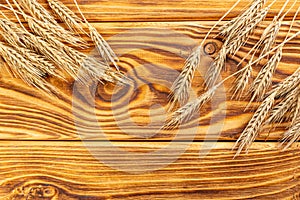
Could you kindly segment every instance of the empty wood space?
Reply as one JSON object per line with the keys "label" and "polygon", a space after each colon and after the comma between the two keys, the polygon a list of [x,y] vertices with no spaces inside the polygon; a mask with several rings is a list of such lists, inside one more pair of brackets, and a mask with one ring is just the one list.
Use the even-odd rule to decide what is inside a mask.
{"label": "empty wood space", "polygon": [[[210,103],[205,105],[197,117],[189,123],[181,125],[179,129],[159,131],[167,116],[168,97],[171,85],[180,72],[189,53],[201,42],[212,25],[234,4],[235,0],[218,1],[198,0],[78,0],[79,5],[86,16],[109,43],[119,56],[121,70],[134,81],[134,86],[121,86],[108,83],[98,84],[85,88],[69,77],[66,82],[48,76],[48,81],[57,87],[56,96],[50,96],[24,83],[19,79],[11,77],[5,68],[5,63],[1,63],[0,78],[0,200],[21,200],[25,199],[54,200],[144,199],[299,199],[299,145],[295,144],[291,149],[282,152],[278,146],[278,142],[286,128],[280,125],[263,130],[249,152],[234,159],[235,153],[232,149],[235,141],[251,117],[259,102],[252,103],[249,110],[244,110],[248,103],[247,96],[239,101],[231,99],[232,81],[225,82]],[[300,42],[298,37],[285,44],[282,60],[273,79],[273,83],[278,83],[297,69],[300,63]],[[215,57],[222,43],[215,30],[205,43],[206,58],[202,62],[192,85],[192,99],[204,92],[204,76],[208,66]],[[277,0],[265,22],[261,24],[242,49],[234,56],[228,58],[226,71],[222,72],[223,78],[239,69],[238,64],[259,38],[262,31],[286,1]],[[298,1],[283,23],[277,42],[278,44],[286,37],[290,22],[300,3]],[[242,0],[235,10],[230,13],[226,20],[236,16],[250,1]],[[83,52],[92,56],[97,56],[93,45]],[[61,0],[77,13],[73,0]],[[16,22],[15,16],[8,10],[1,8],[2,12]],[[299,22],[291,29],[290,36],[300,30]],[[47,7],[45,0],[39,0],[43,5]],[[0,0],[1,4],[7,5],[5,0]],[[256,67],[253,74],[259,73]]]}

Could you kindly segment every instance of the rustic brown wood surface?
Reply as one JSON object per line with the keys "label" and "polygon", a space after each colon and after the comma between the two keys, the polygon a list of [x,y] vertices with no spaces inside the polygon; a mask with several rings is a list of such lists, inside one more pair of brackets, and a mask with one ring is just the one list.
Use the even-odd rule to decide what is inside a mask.
{"label": "rustic brown wood surface", "polygon": [[[230,89],[233,81],[227,81],[210,104],[205,106],[199,114],[199,118],[181,126],[179,130],[157,132],[165,119],[170,86],[180,71],[189,53],[204,37],[211,26],[234,4],[235,0],[219,1],[189,0],[164,0],[160,1],[146,0],[113,1],[97,0],[77,0],[85,15],[108,41],[119,56],[121,69],[134,81],[136,87],[124,87],[111,84],[99,85],[89,88],[81,88],[69,77],[66,83],[48,76],[49,81],[58,88],[57,97],[47,95],[23,83],[20,79],[12,78],[7,72],[3,62],[0,71],[0,174],[0,200],[23,199],[53,200],[76,199],[88,200],[101,199],[280,199],[299,199],[299,147],[296,143],[289,151],[281,152],[277,141],[285,130],[284,124],[275,128],[263,130],[249,152],[234,159],[233,142],[245,126],[259,102],[252,103],[249,110],[243,110],[248,103],[246,95],[241,101],[232,100]],[[300,41],[298,37],[284,46],[284,55],[273,79],[275,84],[294,72],[299,66]],[[196,74],[192,90],[194,94],[193,98],[203,92],[203,75],[222,43],[221,38],[214,38],[215,31],[205,44],[206,56]],[[226,71],[222,73],[222,78],[238,70],[237,64],[258,39],[262,29],[270,22],[264,22],[237,55],[228,59]],[[279,44],[285,37],[293,15],[300,3],[287,15],[277,40]],[[111,141],[126,152],[135,152],[137,156],[124,161],[125,156],[117,153],[102,142]],[[165,147],[171,140],[175,145],[174,149],[163,153],[156,161],[153,157],[141,156],[146,152],[154,152]],[[196,139],[182,155],[178,155],[178,160],[172,161],[172,152],[177,152],[182,143],[186,143],[192,139]],[[277,0],[267,19],[271,18],[283,6],[284,0]],[[152,166],[158,166],[157,170],[137,174],[127,173],[136,168],[142,170]],[[247,5],[248,1],[242,0],[237,9],[232,12],[227,19],[237,15],[240,9]],[[207,146],[216,145],[205,157],[199,157],[200,148],[204,153]],[[290,34],[300,31],[300,24],[295,24]],[[63,0],[71,9],[76,10],[71,0]],[[93,56],[95,49],[91,46],[86,52]],[[109,166],[111,160],[120,161],[117,166]],[[13,13],[0,9],[14,20]],[[96,141],[99,147],[86,147]],[[170,165],[162,165],[171,159]],[[253,69],[255,75],[260,67]]]}

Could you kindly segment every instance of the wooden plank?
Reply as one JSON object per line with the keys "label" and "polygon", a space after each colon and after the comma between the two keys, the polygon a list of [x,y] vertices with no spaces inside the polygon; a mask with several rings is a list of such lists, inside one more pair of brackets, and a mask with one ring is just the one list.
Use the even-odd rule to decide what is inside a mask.
{"label": "wooden plank", "polygon": [[[236,1],[237,0],[215,1],[193,0],[117,0],[109,1],[107,0],[78,0],[79,5],[87,19],[90,21],[102,22],[123,21],[197,21],[218,20],[223,14],[227,12]],[[267,19],[271,19],[281,8],[285,1],[286,0],[277,0],[275,4],[272,7]],[[239,14],[241,9],[242,9],[250,2],[246,0],[241,0],[240,4],[236,8],[233,12],[229,14],[227,20]],[[72,0],[63,0],[61,1],[78,14],[77,10]],[[291,19],[300,4],[298,1],[297,3],[287,16],[287,19]],[[15,19],[14,15],[6,10],[3,11],[7,14],[10,19]],[[46,0],[39,0],[43,5],[47,8]],[[5,0],[0,0],[0,3],[7,5]],[[291,5],[292,1],[288,4]]]}
{"label": "wooden plank", "polygon": [[[137,87],[118,87],[112,84],[98,85],[94,91],[89,88],[80,91],[72,79],[65,82],[49,77],[48,80],[57,87],[59,92],[56,97],[46,95],[22,82],[21,80],[10,77],[4,68],[1,68],[0,95],[0,139],[9,140],[78,140],[81,136],[85,139],[103,139],[120,140],[135,139],[172,140],[178,131],[163,131],[157,134],[156,132],[164,122],[164,116],[167,108],[169,89],[184,64],[185,59],[193,48],[201,41],[211,23],[193,22],[163,23],[96,23],[95,25],[101,32],[120,56],[120,67],[134,82]],[[221,89],[210,104],[209,103],[202,109],[198,119],[182,126],[179,133],[178,140],[194,138],[198,140],[210,139],[231,140],[235,139],[242,130],[252,115],[254,109],[259,103],[253,103],[250,110],[243,111],[248,103],[247,97],[240,101],[231,100],[232,93],[228,90],[232,87],[232,80],[224,84],[224,93]],[[283,59],[277,70],[273,82],[277,83],[297,69],[299,65],[299,39],[294,39],[285,46]],[[244,48],[234,57],[228,59],[227,68],[221,77],[225,77],[237,70],[237,64],[257,39],[261,28],[255,34]],[[204,60],[195,77],[192,90],[196,97],[204,91],[202,78],[210,62],[217,53],[213,53]],[[270,131],[267,129],[259,136],[260,140],[281,138],[285,124]],[[211,38],[207,41],[209,46],[217,52],[222,42],[218,39]],[[87,105],[87,98],[91,94],[95,95],[95,108]],[[281,41],[285,36],[288,25],[284,25],[277,42]],[[300,30],[300,26],[294,26],[292,33]],[[254,76],[258,72],[259,66],[254,68]],[[158,104],[164,108],[154,107]],[[86,93],[90,89],[92,92]]]}
{"label": "wooden plank", "polygon": [[[128,156],[129,160],[123,163],[124,154],[117,154],[108,146],[102,145],[92,147],[93,156],[80,142],[17,142],[0,142],[0,160],[1,164],[0,171],[1,176],[0,191],[0,200],[23,199],[47,199],[51,200],[66,199],[70,200],[81,199],[164,199],[168,198],[189,199],[248,199],[252,198],[259,199],[286,199],[299,198],[299,149],[291,149],[285,152],[277,151],[274,143],[255,143],[251,149],[249,155],[243,155],[233,160],[234,153],[231,149],[232,143],[219,143],[207,156],[200,158],[199,153],[202,143],[194,143],[176,160],[164,166],[165,162],[174,154],[161,154],[157,157],[152,157],[147,154],[165,148],[166,143],[158,143],[154,142],[148,143],[113,143],[125,152],[129,152],[139,154],[134,157]],[[158,166],[156,170],[145,172],[142,170],[152,165]],[[140,169],[140,173],[128,173],[127,169],[135,168]],[[119,165],[107,164],[109,160],[120,161]],[[179,151],[175,146],[173,152]],[[100,161],[94,157],[101,156]]]}

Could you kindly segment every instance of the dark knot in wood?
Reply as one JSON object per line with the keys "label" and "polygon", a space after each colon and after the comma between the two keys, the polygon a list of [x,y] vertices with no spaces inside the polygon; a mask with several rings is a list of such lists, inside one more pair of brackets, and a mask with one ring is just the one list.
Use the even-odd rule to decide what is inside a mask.
{"label": "dark knot in wood", "polygon": [[35,184],[33,185],[23,186],[16,189],[13,194],[13,199],[30,199],[37,199],[42,200],[40,199],[47,200],[51,200],[56,199],[55,196],[56,198],[58,194],[58,190],[55,187],[47,185],[35,185]]}
{"label": "dark knot in wood", "polygon": [[213,55],[217,50],[217,44],[214,42],[209,42],[205,44],[204,49],[204,53],[208,55]]}

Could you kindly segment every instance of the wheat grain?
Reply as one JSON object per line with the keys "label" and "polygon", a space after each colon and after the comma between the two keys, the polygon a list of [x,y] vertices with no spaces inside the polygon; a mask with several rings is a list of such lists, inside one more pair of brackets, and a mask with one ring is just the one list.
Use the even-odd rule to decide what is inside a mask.
{"label": "wheat grain", "polygon": [[172,110],[175,106],[176,102],[178,102],[181,104],[186,104],[189,98],[189,89],[191,88],[192,80],[194,76],[194,73],[197,68],[200,64],[201,57],[203,53],[202,47],[198,47],[189,57],[186,61],[185,65],[182,71],[178,77],[176,79],[173,84],[171,88],[171,92],[172,92],[169,97],[170,101],[171,99],[171,104],[169,109]]}
{"label": "wheat grain", "polygon": [[241,134],[233,148],[237,147],[237,151],[235,156],[238,156],[244,148],[247,151],[257,136],[259,131],[274,103],[275,93],[274,93],[272,94],[271,94],[266,98],[264,100],[257,110],[256,111],[249,122],[246,127]]}

